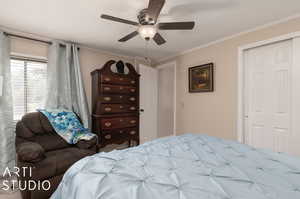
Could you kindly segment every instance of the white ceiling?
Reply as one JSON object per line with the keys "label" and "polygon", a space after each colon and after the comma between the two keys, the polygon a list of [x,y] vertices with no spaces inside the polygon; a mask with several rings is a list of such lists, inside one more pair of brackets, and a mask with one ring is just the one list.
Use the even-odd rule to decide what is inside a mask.
{"label": "white ceiling", "polygon": [[[41,0],[1,0],[0,7],[0,25],[22,31],[36,34],[47,37],[71,41],[112,52],[132,56],[146,56],[145,43],[139,36],[125,43],[119,43],[117,40],[135,30],[134,26],[116,23],[100,19],[101,14],[107,14],[131,20],[136,20],[137,13],[148,5],[148,0]],[[160,31],[167,41],[166,45],[158,46],[150,41],[149,48],[149,57],[158,60],[175,54],[222,38],[240,32],[284,18],[300,13],[300,0],[186,0],[166,0],[166,4],[159,19],[160,22],[196,20],[196,28],[192,31]]]}

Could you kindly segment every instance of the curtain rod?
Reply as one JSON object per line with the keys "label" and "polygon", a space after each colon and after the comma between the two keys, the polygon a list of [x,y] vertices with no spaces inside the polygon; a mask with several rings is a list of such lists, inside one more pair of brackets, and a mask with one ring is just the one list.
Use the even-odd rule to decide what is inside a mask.
{"label": "curtain rod", "polygon": [[18,35],[5,32],[3,33],[7,35],[7,36],[21,38],[21,39],[25,39],[39,42],[44,43],[51,45],[52,43],[53,42],[42,40],[41,40],[29,37]]}
{"label": "curtain rod", "polygon": [[[7,35],[7,36],[20,38],[23,39],[34,41],[48,44],[49,45],[53,44],[52,43],[51,41],[47,41],[33,38],[20,35],[18,35],[10,33],[5,32],[3,33]],[[67,46],[64,44],[59,44],[62,46]],[[80,49],[78,46],[78,50]]]}

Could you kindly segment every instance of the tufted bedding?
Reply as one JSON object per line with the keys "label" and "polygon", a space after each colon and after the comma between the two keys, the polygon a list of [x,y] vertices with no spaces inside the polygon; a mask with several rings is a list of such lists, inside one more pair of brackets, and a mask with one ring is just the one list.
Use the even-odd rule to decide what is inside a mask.
{"label": "tufted bedding", "polygon": [[134,148],[106,153],[100,153],[80,160],[68,170],[57,190],[53,195],[51,199],[300,199],[300,159],[295,158],[282,154],[259,150],[237,143],[203,135],[186,134],[182,136],[159,139]]}

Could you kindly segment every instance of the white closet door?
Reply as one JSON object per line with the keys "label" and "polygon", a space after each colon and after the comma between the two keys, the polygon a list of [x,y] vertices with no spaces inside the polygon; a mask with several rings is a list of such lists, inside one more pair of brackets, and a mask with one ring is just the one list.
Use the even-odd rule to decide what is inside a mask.
{"label": "white closet door", "polygon": [[291,148],[289,144],[292,138],[291,117],[292,94],[291,96],[292,81],[292,77],[291,73],[293,64],[293,40],[288,40],[252,49],[245,52],[246,83],[245,94],[246,101],[245,108],[246,112],[245,121],[246,143],[255,147],[272,149],[274,151],[292,153]]}

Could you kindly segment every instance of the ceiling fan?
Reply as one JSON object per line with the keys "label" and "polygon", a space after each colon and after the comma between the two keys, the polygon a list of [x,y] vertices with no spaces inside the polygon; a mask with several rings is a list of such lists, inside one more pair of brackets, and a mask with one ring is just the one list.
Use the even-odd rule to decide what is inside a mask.
{"label": "ceiling fan", "polygon": [[119,42],[125,42],[140,34],[143,39],[147,40],[153,39],[157,45],[161,45],[167,42],[157,31],[160,30],[192,30],[196,23],[192,21],[188,22],[180,22],[158,23],[157,25],[157,20],[165,3],[165,0],[149,0],[148,8],[144,9],[140,11],[137,17],[139,22],[136,22],[111,16],[103,14],[101,18],[121,23],[129,24],[130,25],[137,26],[138,28],[137,30],[120,39]]}

